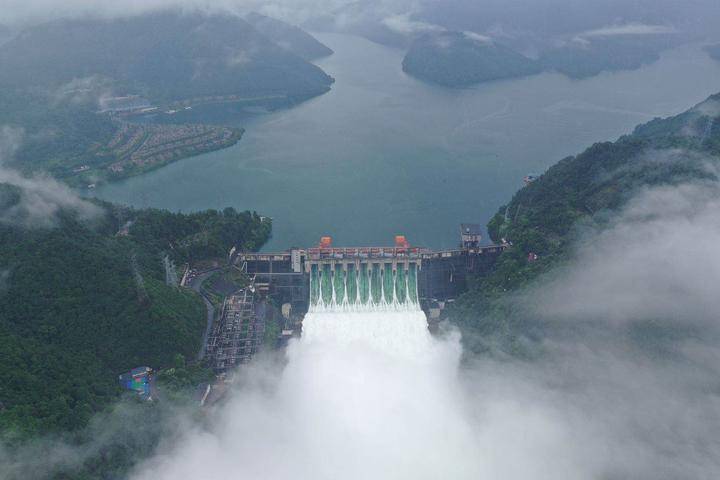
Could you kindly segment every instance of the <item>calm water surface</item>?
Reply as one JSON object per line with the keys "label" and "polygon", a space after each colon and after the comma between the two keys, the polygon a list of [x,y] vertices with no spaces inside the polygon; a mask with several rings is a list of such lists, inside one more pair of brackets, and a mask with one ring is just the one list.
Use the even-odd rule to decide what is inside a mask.
{"label": "calm water surface", "polygon": [[684,48],[667,53],[661,61],[636,71],[602,75],[578,82],[553,73],[482,85],[471,89],[453,90],[430,86],[405,75],[401,70],[402,52],[348,35],[317,35],[337,53],[317,63],[337,80],[331,92],[292,109],[253,117],[239,123],[248,130],[242,141],[232,148],[185,160],[142,176],[99,188],[95,194],[110,201],[184,211],[231,206],[254,210],[274,218],[274,236],[265,250],[314,245],[322,234],[330,234],[340,245],[391,244],[393,234],[404,233],[413,244],[431,247],[448,247],[457,243],[457,225],[461,222],[485,222],[521,187],[523,175],[540,172],[567,155],[577,153],[596,141],[612,140],[653,117],[676,114],[720,90],[720,64],[711,60],[698,48]]}

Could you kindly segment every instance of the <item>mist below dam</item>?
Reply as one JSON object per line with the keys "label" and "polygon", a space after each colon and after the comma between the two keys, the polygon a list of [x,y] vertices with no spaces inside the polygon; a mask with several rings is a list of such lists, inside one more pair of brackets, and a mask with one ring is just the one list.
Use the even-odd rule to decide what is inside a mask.
{"label": "mist below dam", "polygon": [[424,313],[417,307],[402,311],[311,312],[305,317],[303,336],[287,348],[287,364],[280,375],[270,375],[261,362],[246,369],[239,388],[208,431],[192,431],[167,453],[158,456],[142,467],[135,479],[257,478],[270,479],[467,478],[475,478],[493,468],[481,461],[470,461],[483,446],[482,434],[474,428],[473,416],[465,404],[467,398],[457,377],[461,349],[456,334],[438,341],[429,334]]}
{"label": "mist below dam", "polygon": [[[544,402],[542,396],[520,394],[522,390],[531,389],[532,379],[515,376],[496,366],[461,368],[460,334],[451,330],[435,337],[429,333],[425,313],[410,304],[405,311],[381,311],[309,312],[305,318],[302,338],[292,342],[287,349],[287,363],[283,369],[259,360],[240,371],[237,389],[207,427],[188,429],[180,439],[162,446],[155,457],[141,465],[131,478],[135,480],[232,479],[403,479],[566,479],[591,478],[594,466],[581,463],[588,445],[577,444],[571,427],[558,409]],[[579,452],[567,453],[577,447]]]}
{"label": "mist below dam", "polygon": [[[475,332],[464,330],[463,344],[457,329],[441,323],[437,334],[429,334],[426,316],[413,301],[388,303],[386,293],[410,288],[396,275],[355,275],[360,294],[352,295],[353,276],[330,276],[319,272],[301,338],[292,340],[279,359],[258,357],[238,371],[231,395],[201,422],[193,422],[162,443],[151,459],[141,464],[130,478],[135,480],[234,479],[404,479],[571,480],[717,478],[720,414],[717,392],[717,284],[720,268],[707,254],[720,243],[719,197],[716,183],[653,188],[637,195],[609,228],[584,236],[577,257],[560,270],[552,272],[503,304],[504,312],[479,319]],[[664,314],[678,320],[665,324],[668,332],[705,332],[680,338],[672,350],[663,335],[630,336],[636,319],[662,319]],[[518,338],[514,349],[502,349],[503,340],[485,332],[493,328],[505,337],[512,328],[513,314],[545,326],[542,336]],[[692,248],[687,248],[687,238],[697,239]]]}

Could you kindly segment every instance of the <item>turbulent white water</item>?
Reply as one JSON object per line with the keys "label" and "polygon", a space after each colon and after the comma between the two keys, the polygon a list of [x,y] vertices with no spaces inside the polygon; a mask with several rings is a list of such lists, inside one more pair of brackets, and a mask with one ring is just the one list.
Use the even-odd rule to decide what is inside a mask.
{"label": "turbulent white water", "polygon": [[424,313],[416,308],[403,312],[312,312],[305,316],[303,338],[287,347],[288,363],[279,378],[268,382],[268,370],[251,373],[221,414],[221,421],[208,433],[191,434],[169,457],[158,456],[137,478],[170,479],[226,478],[259,479],[403,479],[474,478],[478,472],[466,458],[474,454],[476,443],[462,403],[456,378],[460,349],[458,337],[439,341],[429,334]]}
{"label": "turbulent white water", "polygon": [[[637,418],[649,414],[641,408],[617,419],[617,384],[608,391],[602,388],[567,390],[557,380],[567,378],[576,386],[585,374],[603,377],[611,368],[613,381],[623,380],[628,364],[599,361],[584,348],[570,350],[567,362],[541,369],[525,364],[515,367],[494,362],[476,365],[474,370],[459,372],[460,344],[457,334],[439,338],[429,335],[424,315],[418,308],[405,311],[310,312],[305,318],[303,338],[289,344],[284,370],[259,360],[239,371],[237,387],[206,427],[190,429],[138,469],[133,480],[261,479],[266,480],[479,480],[595,480],[607,478],[686,478],[674,473],[688,471],[687,462],[673,466],[672,458],[657,470],[671,473],[664,476],[640,475],[664,459],[625,429]],[[645,384],[639,398],[646,401]],[[632,392],[634,387],[623,387],[622,392]],[[650,425],[657,421],[651,413]]]}
{"label": "turbulent white water", "polygon": [[322,266],[312,265],[310,277],[310,313],[323,312],[398,312],[419,311],[417,276],[417,265],[408,263],[394,266],[390,263],[378,263],[371,265],[363,264],[358,268],[352,264],[344,268],[333,268],[329,263]]}
{"label": "turbulent white water", "polygon": [[433,351],[434,343],[428,331],[425,315],[420,309],[406,311],[366,312],[310,312],[304,321],[302,342],[305,344],[304,348],[312,348],[313,344],[321,345],[331,343],[339,347],[350,347],[354,346],[375,349],[391,355],[414,359],[429,355]]}

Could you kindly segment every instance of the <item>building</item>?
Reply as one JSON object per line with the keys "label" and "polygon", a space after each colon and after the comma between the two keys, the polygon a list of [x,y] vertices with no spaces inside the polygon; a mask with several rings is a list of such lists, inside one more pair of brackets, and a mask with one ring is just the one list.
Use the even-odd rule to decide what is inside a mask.
{"label": "building", "polygon": [[151,384],[152,369],[146,366],[142,366],[133,369],[119,376],[119,382],[121,387],[137,393],[140,398],[148,400],[152,400],[151,391],[152,391]]}
{"label": "building", "polygon": [[478,224],[468,224],[464,223],[460,225],[461,242],[462,248],[467,249],[474,249],[479,248],[482,237],[482,227]]}

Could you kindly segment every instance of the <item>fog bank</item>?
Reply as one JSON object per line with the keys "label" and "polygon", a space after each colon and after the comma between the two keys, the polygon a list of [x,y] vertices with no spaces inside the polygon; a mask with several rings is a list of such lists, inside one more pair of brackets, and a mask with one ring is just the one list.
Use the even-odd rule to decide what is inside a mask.
{"label": "fog bank", "polygon": [[474,358],[462,364],[458,333],[450,329],[438,338],[429,337],[422,313],[310,314],[305,321],[306,336],[288,347],[286,368],[280,373],[259,363],[243,371],[236,392],[207,428],[189,430],[178,443],[164,445],[157,456],[137,469],[132,479],[264,478],[435,479],[599,479],[632,478],[644,479],[717,478],[720,470],[720,398],[717,299],[712,286],[720,283],[720,224],[716,217],[720,191],[715,183],[651,189],[641,192],[611,224],[584,237],[576,259],[559,273],[542,279],[519,300],[537,320],[555,323],[540,344],[541,353],[531,360]]}

